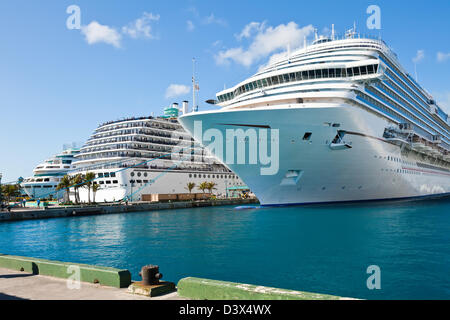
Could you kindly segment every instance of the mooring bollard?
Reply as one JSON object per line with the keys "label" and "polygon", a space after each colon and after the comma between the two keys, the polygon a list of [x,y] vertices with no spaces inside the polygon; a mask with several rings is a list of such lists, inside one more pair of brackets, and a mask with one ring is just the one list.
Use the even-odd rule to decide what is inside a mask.
{"label": "mooring bollard", "polygon": [[174,283],[165,281],[159,281],[163,276],[159,271],[159,266],[155,265],[147,265],[142,267],[139,274],[142,278],[142,281],[138,282],[134,282],[129,286],[128,291],[129,293],[143,295],[153,297],[172,292],[176,291],[176,287]]}
{"label": "mooring bollard", "polygon": [[145,285],[157,285],[161,282],[158,281],[164,276],[159,272],[159,266],[153,265],[147,265],[142,267],[141,271],[139,274],[142,278],[142,284]]}

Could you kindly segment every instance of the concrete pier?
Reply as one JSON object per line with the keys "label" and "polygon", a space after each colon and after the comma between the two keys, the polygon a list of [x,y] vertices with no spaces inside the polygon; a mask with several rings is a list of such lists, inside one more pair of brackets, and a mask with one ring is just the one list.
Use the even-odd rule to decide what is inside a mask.
{"label": "concrete pier", "polygon": [[250,204],[258,203],[257,199],[224,199],[222,200],[188,201],[184,202],[156,203],[147,203],[117,204],[100,204],[96,205],[60,206],[48,207],[41,209],[37,209],[19,208],[11,210],[11,212],[4,211],[0,212],[0,222],[5,221],[13,221],[56,218],[82,216],[116,214],[131,212],[137,212],[161,210],[177,209],[203,207]]}
{"label": "concrete pier", "polygon": [[[180,280],[176,289],[173,283],[163,281],[157,284],[146,286],[139,282],[132,282],[130,271],[120,269],[98,266],[7,255],[0,254],[0,300],[13,300],[22,299],[45,300],[143,300],[151,299],[158,300],[344,300],[351,299],[336,296],[253,285],[189,277]],[[74,281],[73,275],[74,267],[78,269],[79,275],[78,280]]]}
{"label": "concrete pier", "polygon": [[81,283],[80,288],[74,288],[67,285],[67,280],[48,276],[36,275],[31,273],[9,270],[11,269],[0,268],[0,300],[186,300],[186,298],[180,298],[176,292],[152,298],[128,293],[126,288],[118,288],[103,286],[99,284]]}

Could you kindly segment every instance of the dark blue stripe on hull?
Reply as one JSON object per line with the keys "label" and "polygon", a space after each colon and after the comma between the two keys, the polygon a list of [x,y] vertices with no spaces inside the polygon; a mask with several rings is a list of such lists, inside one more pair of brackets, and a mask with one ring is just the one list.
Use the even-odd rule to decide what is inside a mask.
{"label": "dark blue stripe on hull", "polygon": [[360,203],[383,202],[409,200],[407,201],[421,200],[425,200],[438,199],[448,197],[450,198],[450,193],[441,193],[443,194],[438,194],[419,196],[410,197],[392,198],[375,199],[361,200],[339,201],[321,202],[306,202],[302,203],[274,204],[261,204],[262,207],[280,207],[293,206],[316,205],[347,204],[356,203]]}

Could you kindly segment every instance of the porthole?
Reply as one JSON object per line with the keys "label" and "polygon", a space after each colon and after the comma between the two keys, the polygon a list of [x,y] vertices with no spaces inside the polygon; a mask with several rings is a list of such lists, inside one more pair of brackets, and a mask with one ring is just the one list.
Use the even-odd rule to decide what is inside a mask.
{"label": "porthole", "polygon": [[311,139],[312,133],[310,132],[306,132],[303,137],[303,140],[308,141]]}

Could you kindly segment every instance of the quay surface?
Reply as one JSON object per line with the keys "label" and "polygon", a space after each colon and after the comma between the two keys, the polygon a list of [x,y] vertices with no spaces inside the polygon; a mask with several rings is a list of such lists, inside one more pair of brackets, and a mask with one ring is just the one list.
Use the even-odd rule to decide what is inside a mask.
{"label": "quay surface", "polygon": [[157,297],[148,297],[139,295],[135,295],[128,293],[126,288],[118,288],[103,286],[98,284],[82,283],[79,289],[70,289],[67,285],[67,280],[48,276],[38,275],[2,268],[0,268],[0,300],[186,300],[186,298],[182,298],[175,292]]}
{"label": "quay surface", "polygon": [[10,212],[6,211],[0,211],[0,222],[7,221],[15,221],[41,219],[97,215],[116,214],[131,212],[141,212],[159,210],[164,210],[190,208],[219,206],[253,204],[258,203],[258,199],[221,199],[219,200],[209,200],[195,201],[175,202],[153,203],[139,202],[141,203],[117,204],[78,205],[74,206],[63,206],[45,207],[41,209],[27,208],[13,208]]}

